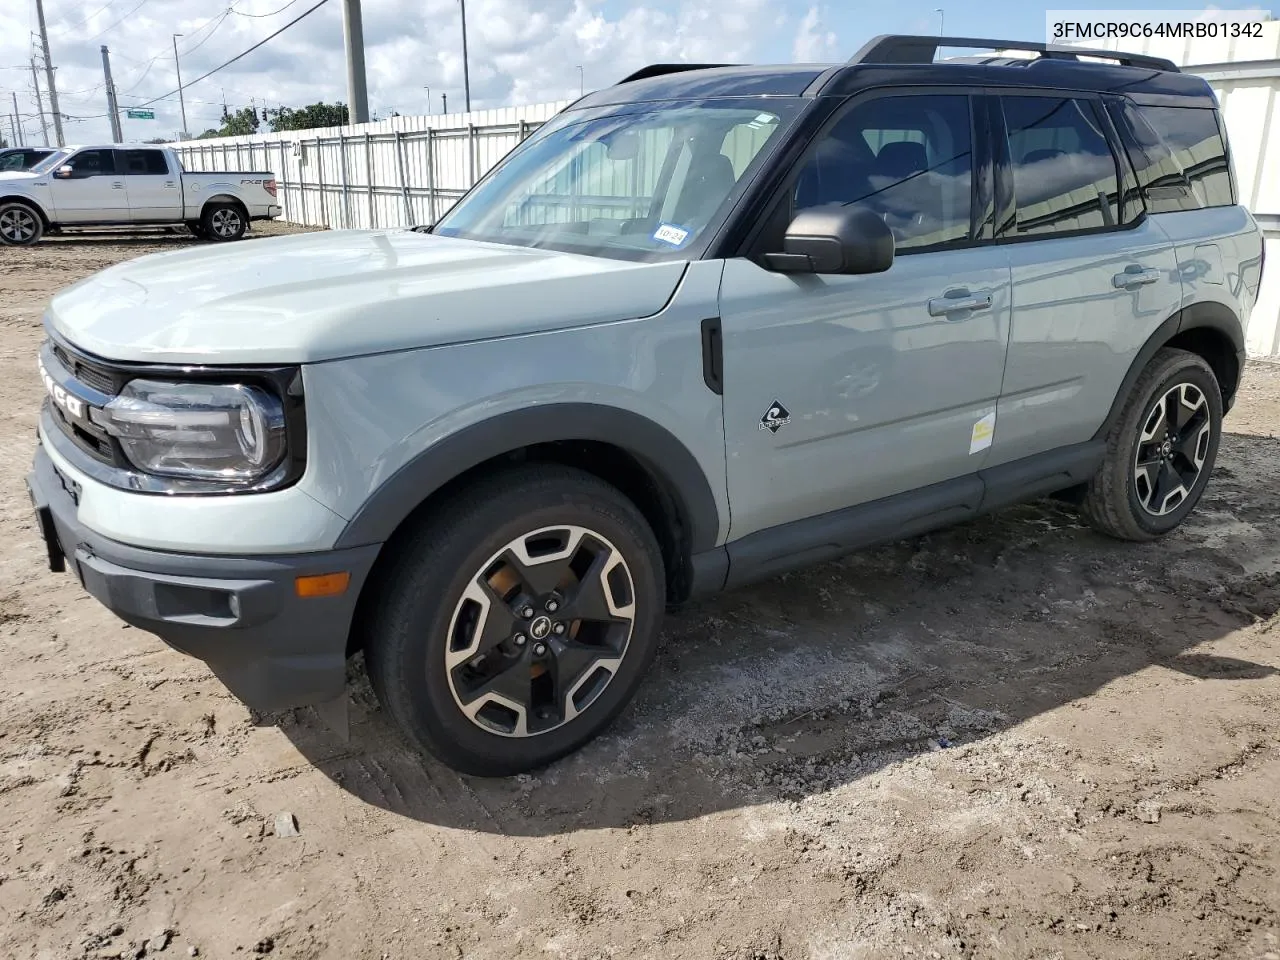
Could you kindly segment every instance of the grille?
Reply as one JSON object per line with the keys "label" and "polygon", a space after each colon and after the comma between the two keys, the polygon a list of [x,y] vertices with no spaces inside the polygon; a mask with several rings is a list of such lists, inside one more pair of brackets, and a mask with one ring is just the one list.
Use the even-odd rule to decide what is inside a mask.
{"label": "grille", "polygon": [[54,354],[63,365],[76,379],[95,390],[108,395],[114,395],[116,391],[113,379],[110,374],[72,355],[60,346],[55,345],[53,349]]}

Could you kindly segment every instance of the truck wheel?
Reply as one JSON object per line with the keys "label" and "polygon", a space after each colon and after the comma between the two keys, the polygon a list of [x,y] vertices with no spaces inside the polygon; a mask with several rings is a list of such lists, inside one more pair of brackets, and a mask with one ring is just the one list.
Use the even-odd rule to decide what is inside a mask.
{"label": "truck wheel", "polygon": [[509,775],[540,767],[581,746],[608,725],[630,701],[655,653],[665,602],[663,561],[653,533],[635,506],[613,487],[585,472],[556,465],[539,465],[503,472],[466,488],[402,541],[375,601],[365,652],[370,680],[382,704],[414,743],[461,772],[484,776]]}
{"label": "truck wheel", "polygon": [[201,237],[213,241],[233,241],[243,237],[247,229],[248,223],[243,211],[235,204],[227,203],[211,203],[204,208],[201,219]]}
{"label": "truck wheel", "polygon": [[1082,508],[1084,515],[1097,530],[1119,539],[1145,541],[1156,539],[1177,527],[1195,507],[1211,475],[1219,445],[1223,413],[1221,388],[1213,371],[1201,357],[1180,349],[1160,349],[1139,377],[1116,423],[1108,434],[1105,460],[1088,484]]}
{"label": "truck wheel", "polygon": [[0,244],[16,246],[30,245],[39,241],[43,234],[43,221],[38,211],[26,204],[16,201],[11,201],[0,204]]}

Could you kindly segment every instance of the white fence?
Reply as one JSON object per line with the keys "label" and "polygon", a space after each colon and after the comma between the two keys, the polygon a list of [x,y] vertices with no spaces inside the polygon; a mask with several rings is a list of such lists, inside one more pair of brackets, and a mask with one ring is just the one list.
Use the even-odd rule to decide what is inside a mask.
{"label": "white fence", "polygon": [[232,170],[273,171],[285,221],[337,228],[381,228],[434,222],[483,174],[542,123],[565,106],[560,102],[461,114],[404,117],[344,127],[181,142],[174,145],[189,169],[205,171]]}

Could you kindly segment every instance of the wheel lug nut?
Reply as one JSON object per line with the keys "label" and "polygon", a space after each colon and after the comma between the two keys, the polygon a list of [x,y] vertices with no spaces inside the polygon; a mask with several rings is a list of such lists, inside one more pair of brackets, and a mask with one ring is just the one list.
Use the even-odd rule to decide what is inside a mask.
{"label": "wheel lug nut", "polygon": [[524,634],[517,634],[513,637],[513,641],[517,647],[523,647],[526,643],[526,638]]}
{"label": "wheel lug nut", "polygon": [[534,610],[532,606],[526,605],[520,609],[520,616],[526,619],[531,618],[534,614]]}
{"label": "wheel lug nut", "polygon": [[553,599],[549,599],[545,604],[545,608],[548,613],[553,613],[559,608],[559,604],[557,600]]}
{"label": "wheel lug nut", "polygon": [[546,645],[542,643],[539,643],[534,646],[533,651],[535,655],[540,656],[544,655],[546,653],[547,649]]}
{"label": "wheel lug nut", "polygon": [[555,623],[552,629],[555,634],[560,635],[565,633],[566,628],[564,623]]}

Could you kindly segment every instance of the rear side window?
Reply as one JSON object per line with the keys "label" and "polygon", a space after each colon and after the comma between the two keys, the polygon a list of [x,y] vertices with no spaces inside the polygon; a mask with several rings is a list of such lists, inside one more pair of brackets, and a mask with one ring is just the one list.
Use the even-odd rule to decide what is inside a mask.
{"label": "rear side window", "polygon": [[1174,107],[1125,104],[1112,109],[1122,130],[1132,139],[1129,148],[1148,210],[1157,213],[1232,205],[1235,201],[1230,169],[1216,111],[1208,108]]}
{"label": "rear side window", "polygon": [[163,153],[157,150],[129,150],[117,152],[119,160],[120,172],[127,175],[165,175],[169,172]]}
{"label": "rear side window", "polygon": [[1002,99],[1008,138],[1016,207],[1016,236],[1053,234],[1115,227],[1120,221],[1119,168],[1092,101],[1070,98],[1009,96]]}

